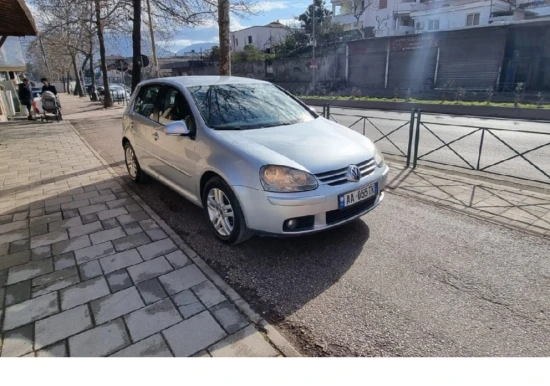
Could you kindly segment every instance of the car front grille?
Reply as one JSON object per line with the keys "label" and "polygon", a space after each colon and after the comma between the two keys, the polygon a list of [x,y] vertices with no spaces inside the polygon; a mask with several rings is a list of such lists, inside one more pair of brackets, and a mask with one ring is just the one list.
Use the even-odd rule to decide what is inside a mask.
{"label": "car front grille", "polygon": [[[348,182],[346,175],[347,170],[349,166],[344,167],[344,168],[321,173],[315,174],[315,177],[322,183],[327,184],[331,186],[335,186],[344,184]],[[357,164],[361,171],[361,178],[369,175],[373,173],[376,167],[374,158],[373,158]]]}
{"label": "car front grille", "polygon": [[368,199],[355,205],[353,205],[347,208],[334,210],[326,212],[326,224],[329,225],[335,224],[353,217],[371,208],[375,203],[377,199],[377,195],[373,197]]}

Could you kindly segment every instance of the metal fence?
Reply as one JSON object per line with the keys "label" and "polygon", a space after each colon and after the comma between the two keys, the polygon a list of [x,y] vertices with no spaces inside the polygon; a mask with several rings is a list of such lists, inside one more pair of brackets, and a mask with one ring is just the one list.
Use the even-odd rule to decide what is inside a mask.
{"label": "metal fence", "polygon": [[421,110],[413,109],[408,120],[373,116],[369,115],[336,113],[332,111],[329,105],[324,105],[320,113],[324,117],[344,125],[369,137],[377,144],[383,153],[405,159],[407,167],[416,168],[420,161],[423,165],[438,164],[526,180],[546,183],[550,182],[550,132],[496,128],[448,123],[440,123],[430,122],[423,118]]}

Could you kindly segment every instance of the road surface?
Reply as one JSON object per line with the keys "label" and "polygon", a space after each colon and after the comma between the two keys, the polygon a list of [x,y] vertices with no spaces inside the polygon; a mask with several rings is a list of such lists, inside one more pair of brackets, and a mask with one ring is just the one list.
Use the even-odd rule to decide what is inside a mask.
{"label": "road surface", "polygon": [[[390,193],[378,209],[347,226],[313,236],[295,239],[254,238],[245,244],[229,247],[217,241],[210,233],[200,210],[159,182],[136,186],[136,191],[164,220],[259,312],[264,314],[308,355],[403,356],[550,356],[550,241],[511,230]],[[120,143],[120,118],[108,118],[73,121],[74,125],[99,153],[119,170],[123,170],[123,154]]]}

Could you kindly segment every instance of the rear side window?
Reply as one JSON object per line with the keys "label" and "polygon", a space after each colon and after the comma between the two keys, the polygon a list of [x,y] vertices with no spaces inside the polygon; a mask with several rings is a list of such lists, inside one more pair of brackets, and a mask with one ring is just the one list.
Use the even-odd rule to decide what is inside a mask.
{"label": "rear side window", "polygon": [[160,85],[152,85],[148,86],[145,86],[141,88],[135,102],[134,107],[134,112],[147,118],[158,122],[158,109],[156,108],[158,105],[157,97],[159,93],[160,89]]}

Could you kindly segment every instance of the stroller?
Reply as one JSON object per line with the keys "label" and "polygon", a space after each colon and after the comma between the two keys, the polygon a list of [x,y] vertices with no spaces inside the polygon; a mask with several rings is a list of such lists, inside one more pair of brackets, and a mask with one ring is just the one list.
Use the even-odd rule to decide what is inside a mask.
{"label": "stroller", "polygon": [[56,120],[59,122],[62,118],[61,110],[61,106],[57,98],[53,93],[49,91],[45,91],[41,97],[41,105],[43,113],[41,119],[43,121],[48,121],[48,113],[55,116]]}

